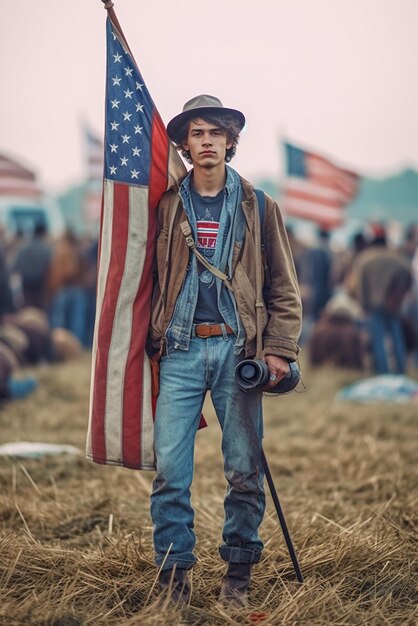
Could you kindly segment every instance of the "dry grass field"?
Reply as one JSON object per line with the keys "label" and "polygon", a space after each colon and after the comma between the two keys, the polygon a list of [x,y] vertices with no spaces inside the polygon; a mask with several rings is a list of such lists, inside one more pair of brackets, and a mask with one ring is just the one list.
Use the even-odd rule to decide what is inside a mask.
{"label": "dry grass field", "polygon": [[[217,554],[223,515],[222,503],[225,486],[221,468],[219,430],[209,402],[205,411],[210,427],[198,434],[193,498],[195,507],[199,563],[192,573],[193,595],[191,608],[181,612],[161,603],[156,594],[148,503],[152,474],[94,465],[77,456],[45,457],[39,460],[0,459],[0,623],[5,625],[96,626],[187,624],[227,625],[260,623],[264,625],[413,625],[418,623],[418,535],[417,406],[363,406],[334,403],[335,391],[355,379],[357,374],[329,369],[313,371],[305,366],[304,379],[309,388],[305,393],[265,400],[265,449],[306,581],[300,586],[295,578],[270,497],[261,533],[266,546],[261,563],[255,568],[249,609],[229,612],[215,605],[224,566]],[[18,440],[72,444],[84,450],[89,386],[89,354],[80,361],[36,370],[42,384],[30,400],[14,402],[0,409],[1,443]]]}

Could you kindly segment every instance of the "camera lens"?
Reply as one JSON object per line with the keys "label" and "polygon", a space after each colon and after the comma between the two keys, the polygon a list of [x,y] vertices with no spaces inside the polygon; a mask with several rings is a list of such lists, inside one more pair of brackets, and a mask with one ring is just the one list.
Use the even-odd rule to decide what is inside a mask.
{"label": "camera lens", "polygon": [[240,369],[240,374],[243,379],[249,382],[258,380],[258,369],[253,361],[250,363],[245,363]]}
{"label": "camera lens", "polygon": [[269,377],[269,372],[267,364],[263,360],[253,359],[248,359],[243,361],[236,366],[236,378],[238,386],[244,391],[249,391],[266,385]]}

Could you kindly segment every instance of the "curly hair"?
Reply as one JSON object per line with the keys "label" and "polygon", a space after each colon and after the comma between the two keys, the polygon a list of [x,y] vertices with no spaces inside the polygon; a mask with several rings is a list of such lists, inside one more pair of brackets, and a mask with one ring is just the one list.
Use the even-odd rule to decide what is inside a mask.
{"label": "curly hair", "polygon": [[[199,118],[210,124],[215,125],[225,132],[228,143],[232,143],[231,147],[226,150],[225,161],[229,163],[235,154],[239,139],[239,135],[241,129],[234,116],[230,114],[226,114],[219,115],[208,113],[199,114]],[[176,149],[181,152],[182,155],[188,163],[192,163],[190,152],[183,147],[187,140],[190,122],[194,120],[191,116],[179,131],[178,136],[182,137],[181,141],[175,145]]]}

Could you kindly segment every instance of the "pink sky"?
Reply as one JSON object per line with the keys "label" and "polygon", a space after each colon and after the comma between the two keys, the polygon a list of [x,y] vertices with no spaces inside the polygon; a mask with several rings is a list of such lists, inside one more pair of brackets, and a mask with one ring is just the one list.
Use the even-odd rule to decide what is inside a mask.
{"label": "pink sky", "polygon": [[[184,102],[200,92],[218,95],[225,105],[243,110],[248,122],[232,165],[250,180],[281,176],[284,168],[280,139],[284,137],[333,157],[340,164],[368,175],[385,175],[407,166],[418,167],[418,123],[417,39],[418,3],[414,0],[277,0],[213,0],[205,4],[189,0],[164,0],[145,3],[139,0],[115,0],[115,8],[125,34],[157,107],[166,123],[181,110]],[[38,171],[41,181],[52,190],[60,190],[70,183],[78,182],[85,176],[81,122],[84,118],[99,135],[103,128],[105,59],[105,11],[100,0],[41,0],[35,3],[24,0],[3,1],[0,29],[0,69],[2,93],[0,104],[0,150],[24,159]]]}

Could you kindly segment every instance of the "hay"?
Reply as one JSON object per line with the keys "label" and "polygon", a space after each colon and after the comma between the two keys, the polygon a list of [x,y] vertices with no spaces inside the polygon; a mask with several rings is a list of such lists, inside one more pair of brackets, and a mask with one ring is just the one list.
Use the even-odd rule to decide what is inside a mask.
{"label": "hay", "polygon": [[[50,457],[39,460],[0,461],[0,623],[9,625],[94,626],[189,624],[221,625],[252,624],[265,613],[263,625],[412,625],[418,622],[417,508],[416,407],[365,407],[336,405],[331,401],[338,387],[355,379],[352,373],[307,370],[308,393],[265,401],[266,426],[265,449],[299,557],[306,583],[297,584],[270,498],[261,533],[266,545],[261,564],[255,567],[249,609],[234,612],[217,607],[216,600],[224,567],[217,554],[221,534],[224,489],[219,434],[211,408],[204,410],[211,427],[198,435],[193,499],[196,512],[197,554],[199,561],[192,574],[193,606],[181,612],[158,599],[148,504],[152,474],[95,466],[77,457]],[[3,442],[21,439],[84,445],[88,396],[89,359],[84,355],[79,362],[37,370],[42,382],[33,399],[11,403],[0,412],[0,425]]]}

